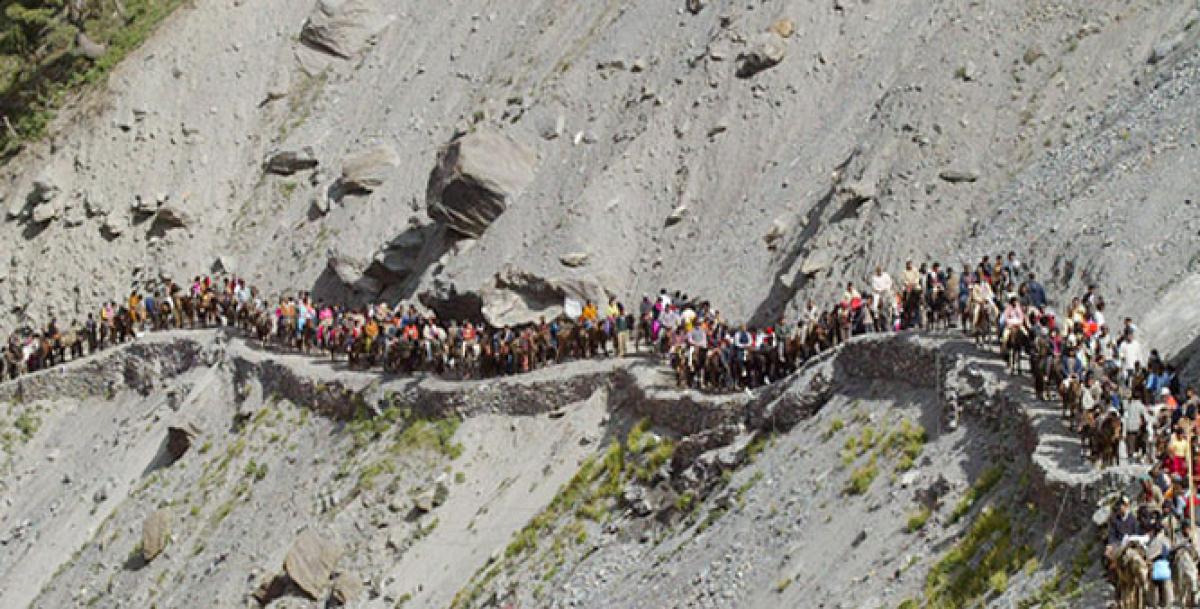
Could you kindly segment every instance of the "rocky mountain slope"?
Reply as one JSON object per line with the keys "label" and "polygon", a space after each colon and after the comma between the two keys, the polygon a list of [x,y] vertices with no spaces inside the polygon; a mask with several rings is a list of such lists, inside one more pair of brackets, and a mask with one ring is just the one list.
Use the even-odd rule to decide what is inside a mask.
{"label": "rocky mountain slope", "polygon": [[[310,288],[323,298],[413,300],[447,315],[508,323],[555,311],[566,295],[634,300],[663,286],[710,298],[728,318],[767,322],[810,297],[824,304],[837,286],[911,257],[956,265],[1015,249],[1060,296],[1099,281],[1116,314],[1135,313],[1153,344],[1185,360],[1195,353],[1198,135],[1199,6],[1192,1],[892,1],[485,2],[202,0],[182,7],[98,89],[81,94],[38,142],[2,167],[0,328],[83,316],[100,302],[208,271],[240,273],[269,293]],[[1131,471],[1098,477],[1042,438],[1058,428],[982,358],[950,340],[847,349],[756,395],[710,397],[674,393],[649,361],[583,362],[498,384],[368,377],[200,332],[152,339],[103,357],[0,386],[5,465],[0,470],[0,606],[236,606],[283,593],[270,606],[315,606],[334,593],[362,607],[528,606],[683,607],[868,606],[1099,602],[1088,521],[1094,501]],[[981,400],[953,429],[943,417],[948,381]],[[183,434],[193,443],[177,462],[166,438]]]}
{"label": "rocky mountain slope", "polygon": [[[245,274],[272,288],[417,298],[450,314],[524,317],[560,302],[562,293],[615,294],[627,300],[664,286],[705,295],[732,317],[768,320],[791,303],[910,256],[956,263],[990,250],[1022,249],[1044,275],[1069,288],[1102,275],[1123,287],[1114,302],[1140,307],[1191,267],[1177,252],[1200,238],[1191,224],[1187,168],[1196,166],[1194,82],[1197,15],[1193,3],[1051,2],[777,2],[669,4],[534,2],[511,7],[458,1],[432,12],[419,3],[348,0],[342,3],[202,2],[181,10],[146,46],[117,70],[103,94],[89,96],[58,122],[52,140],[25,153],[5,167],[9,270],[0,292],[4,306],[43,321],[51,310],[66,318],[165,275],[178,279],[215,267]],[[509,146],[480,150],[485,168],[517,148],[531,155],[507,181],[468,170],[461,192],[427,188],[440,151],[457,133],[487,127]],[[484,215],[479,238],[463,238],[427,213],[444,199],[484,208],[488,184],[502,203]],[[761,63],[762,44],[782,58],[752,75],[744,67]]]}

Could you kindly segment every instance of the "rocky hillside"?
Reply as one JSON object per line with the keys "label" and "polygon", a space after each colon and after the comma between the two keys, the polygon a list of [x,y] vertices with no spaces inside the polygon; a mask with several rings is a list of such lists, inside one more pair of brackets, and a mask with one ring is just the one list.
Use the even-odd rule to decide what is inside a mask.
{"label": "rocky hillside", "polygon": [[636,296],[665,286],[707,296],[734,318],[769,319],[789,305],[907,257],[958,263],[992,250],[1020,249],[1047,278],[1072,289],[1097,276],[1121,286],[1116,305],[1147,306],[1168,283],[1192,271],[1184,251],[1200,237],[1189,213],[1195,153],[1196,6],[1179,2],[831,2],[570,3],[550,0],[505,7],[458,1],[432,12],[418,2],[201,2],[185,8],[111,77],[108,88],[57,120],[50,140],[26,151],[3,169],[9,268],[0,303],[35,320],[73,315],[165,276],[177,278],[214,268],[242,272],[264,286],[360,296],[414,297],[449,314],[513,321],[553,307],[566,294]]}
{"label": "rocky hillside", "polygon": [[[557,311],[565,296],[633,300],[662,286],[704,296],[730,318],[767,322],[810,297],[825,304],[835,287],[910,257],[956,265],[1015,249],[1059,296],[1099,281],[1116,315],[1132,313],[1166,354],[1185,359],[1198,352],[1196,168],[1200,167],[1200,6],[1193,1],[691,0],[648,2],[333,0],[200,0],[182,5],[98,87],[72,98],[46,131],[2,166],[0,329],[83,316],[101,302],[206,272],[239,273],[270,292],[311,289],[323,298],[413,300],[449,316],[510,323]],[[674,392],[651,360],[580,362],[503,382],[471,384],[353,374],[312,360],[264,351],[212,331],[159,336],[97,358],[0,386],[0,607],[322,605],[329,599],[363,607],[723,607],[924,605],[1100,603],[1089,519],[1096,501],[1133,471],[1094,474],[1061,449],[1058,423],[976,351],[947,338],[863,340],[758,393],[713,397]]]}

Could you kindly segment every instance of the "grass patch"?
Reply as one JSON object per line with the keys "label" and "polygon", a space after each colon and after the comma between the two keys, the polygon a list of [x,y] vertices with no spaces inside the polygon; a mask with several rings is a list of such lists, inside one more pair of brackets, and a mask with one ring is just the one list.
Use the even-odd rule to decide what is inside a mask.
{"label": "grass patch", "polygon": [[845,422],[840,418],[836,417],[832,419],[828,428],[824,434],[823,441],[830,439],[834,435],[841,431],[845,426]]}
{"label": "grass patch", "polygon": [[926,606],[937,608],[963,607],[972,606],[981,596],[1002,592],[1007,588],[1009,576],[1019,571],[1035,553],[1029,545],[1016,545],[1013,539],[1013,523],[1006,509],[989,507],[982,510],[960,541],[929,572],[924,589]]}
{"label": "grass patch", "polygon": [[979,500],[988,494],[1003,478],[1005,471],[1003,466],[997,465],[987,469],[983,473],[967,491],[956,505],[949,519],[949,524],[954,525],[971,510]]}
{"label": "grass patch", "polygon": [[878,474],[877,461],[876,457],[872,455],[868,462],[853,471],[843,490],[844,494],[852,496],[863,495],[869,490],[870,486]]}
{"label": "grass patch", "polygon": [[932,513],[928,507],[924,507],[909,515],[906,525],[906,531],[909,533],[914,533],[924,528],[928,521]]}
{"label": "grass patch", "polygon": [[34,436],[40,427],[41,421],[37,414],[28,410],[26,410],[16,417],[13,424],[24,440],[29,440]]}

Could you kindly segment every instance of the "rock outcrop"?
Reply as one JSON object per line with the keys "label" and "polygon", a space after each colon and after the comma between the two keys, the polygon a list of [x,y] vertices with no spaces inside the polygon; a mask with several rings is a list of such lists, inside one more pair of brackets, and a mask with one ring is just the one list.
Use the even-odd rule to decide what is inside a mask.
{"label": "rock outcrop", "polygon": [[773,30],[760,34],[752,39],[747,49],[738,55],[738,76],[742,78],[749,78],[782,62],[786,54],[787,48],[786,40]]}
{"label": "rock outcrop", "polygon": [[163,508],[152,513],[143,523],[141,550],[143,560],[150,562],[160,555],[165,548],[169,540],[171,532],[171,515],[169,509]]}
{"label": "rock outcrop", "polygon": [[285,572],[300,590],[314,599],[321,598],[330,585],[330,578],[334,568],[342,553],[342,549],[338,543],[328,539],[310,529],[302,533],[296,540],[286,556],[284,564]]}
{"label": "rock outcrop", "polygon": [[391,145],[381,144],[365,150],[346,159],[343,166],[339,184],[344,191],[348,193],[365,194],[370,193],[381,186],[397,168],[400,162],[399,156]]}
{"label": "rock outcrop", "polygon": [[482,303],[482,314],[489,323],[497,327],[535,322],[540,318],[552,319],[563,312],[564,299],[571,298],[581,302],[606,303],[613,290],[615,279],[610,278],[607,284],[600,281],[604,276],[581,278],[548,278],[518,269],[512,266],[507,266],[494,276],[494,285],[486,286],[478,292]]}
{"label": "rock outcrop", "polygon": [[311,146],[297,151],[282,151],[271,154],[264,162],[264,172],[287,176],[303,171],[315,168],[320,164]]}
{"label": "rock outcrop", "polygon": [[378,3],[373,0],[321,0],[305,23],[300,34],[301,42],[311,48],[344,59],[349,59],[364,49],[372,38],[388,25],[390,18],[384,15]]}
{"label": "rock outcrop", "polygon": [[529,148],[506,135],[490,129],[484,128],[456,137],[439,151],[437,163],[430,176],[426,195],[428,215],[462,237],[479,238],[492,222],[506,210],[516,196],[533,180],[537,155]]}

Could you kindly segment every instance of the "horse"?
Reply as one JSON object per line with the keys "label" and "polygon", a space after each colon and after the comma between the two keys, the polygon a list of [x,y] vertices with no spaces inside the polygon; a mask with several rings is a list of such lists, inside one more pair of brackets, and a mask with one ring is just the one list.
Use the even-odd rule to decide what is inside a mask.
{"label": "horse", "polygon": [[1126,546],[1121,550],[1115,561],[1117,579],[1117,609],[1145,609],[1145,594],[1149,587],[1149,562],[1147,558],[1145,549],[1139,544],[1134,543]]}
{"label": "horse", "polygon": [[1027,329],[1023,326],[1020,327],[1008,329],[1001,344],[1001,351],[1005,358],[1008,372],[1011,375],[1015,374],[1019,376],[1021,373],[1021,354],[1028,349],[1029,343]]}
{"label": "horse", "polygon": [[1038,402],[1045,402],[1046,396],[1048,371],[1047,363],[1051,360],[1049,342],[1044,336],[1039,336],[1034,339],[1030,348],[1030,370],[1036,398]]}
{"label": "horse", "polygon": [[1059,386],[1059,391],[1061,399],[1062,411],[1063,418],[1075,422],[1078,411],[1081,407],[1082,397],[1082,386],[1078,378],[1073,375],[1068,379],[1063,381]]}
{"label": "horse", "polygon": [[1091,444],[1092,461],[1099,464],[1101,468],[1119,464],[1119,446],[1123,437],[1123,426],[1119,415],[1115,413],[1109,413],[1101,418],[1099,422],[1092,427],[1093,436]]}
{"label": "horse", "polygon": [[929,297],[928,310],[928,324],[931,329],[936,325],[940,323],[943,329],[949,329],[953,324],[954,312],[952,302],[947,296],[945,288],[940,285],[936,285],[932,290]]}
{"label": "horse", "polygon": [[907,329],[919,326],[921,321],[922,296],[919,289],[913,288],[904,290],[902,302],[901,321],[902,329]]}
{"label": "horse", "polygon": [[981,346],[987,344],[990,336],[994,330],[995,322],[994,307],[988,303],[983,303],[977,302],[972,305],[972,334],[977,346]]}
{"label": "horse", "polygon": [[1180,546],[1174,551],[1172,565],[1172,573],[1175,590],[1175,600],[1183,607],[1191,607],[1197,604],[1197,597],[1200,590],[1200,578],[1197,565],[1200,564],[1200,553],[1188,542]]}

